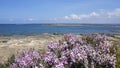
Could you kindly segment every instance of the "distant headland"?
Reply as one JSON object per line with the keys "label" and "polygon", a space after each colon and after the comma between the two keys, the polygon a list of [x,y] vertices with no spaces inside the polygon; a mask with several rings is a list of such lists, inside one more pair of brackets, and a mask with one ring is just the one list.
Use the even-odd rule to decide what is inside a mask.
{"label": "distant headland", "polygon": [[81,24],[74,24],[76,23],[72,24],[67,24],[63,23],[65,24],[59,23],[61,24],[43,24],[41,25],[50,26],[81,26]]}

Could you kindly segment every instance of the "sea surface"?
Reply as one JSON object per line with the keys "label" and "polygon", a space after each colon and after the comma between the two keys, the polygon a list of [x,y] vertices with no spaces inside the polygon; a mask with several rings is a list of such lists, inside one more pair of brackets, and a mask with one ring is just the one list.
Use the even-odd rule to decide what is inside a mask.
{"label": "sea surface", "polygon": [[73,25],[66,26],[68,25],[62,26],[64,25],[60,26],[53,25],[37,24],[0,24],[0,35],[25,35],[36,34],[51,33],[51,34],[56,33],[68,33],[83,34],[98,33],[113,34],[120,34],[120,24],[79,24],[79,26],[71,26]]}

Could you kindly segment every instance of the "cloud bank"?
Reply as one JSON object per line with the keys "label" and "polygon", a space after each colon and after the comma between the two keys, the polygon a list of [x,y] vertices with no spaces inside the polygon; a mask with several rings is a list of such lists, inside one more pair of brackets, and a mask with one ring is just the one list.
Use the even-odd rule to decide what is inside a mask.
{"label": "cloud bank", "polygon": [[3,19],[1,20],[0,18],[0,21],[3,23],[7,23],[5,22],[12,23],[18,23],[16,22],[20,23],[18,22],[23,23],[79,23],[88,24],[86,23],[91,24],[120,24],[120,8],[115,8],[117,9],[114,9],[110,11],[104,9],[100,9],[100,10],[96,12],[97,11],[94,11],[90,13],[86,14],[87,13],[83,14],[76,14],[74,13],[61,17],[52,18],[48,19],[43,19],[45,20],[38,18],[29,18],[25,19],[21,18],[23,19],[17,19],[19,18],[16,19],[12,18],[14,19],[10,19],[6,21],[7,20]]}
{"label": "cloud bank", "polygon": [[77,23],[75,22],[80,23],[116,23],[120,24],[120,8],[117,8],[111,11],[105,10],[104,9],[100,9],[100,11],[96,12],[94,11],[88,14],[77,14],[73,13],[60,18],[55,18],[55,21],[60,21],[64,22],[62,21],[69,22],[73,22]]}
{"label": "cloud bank", "polygon": [[87,14],[76,15],[78,14],[71,14],[67,16],[64,17],[65,20],[81,20],[89,18],[92,18],[100,16],[98,13],[94,12],[91,13],[87,15]]}
{"label": "cloud bank", "polygon": [[71,14],[67,16],[64,16],[64,19],[67,20],[82,20],[92,18],[117,18],[115,17],[120,18],[120,8],[118,8],[114,10],[110,12],[110,11],[101,10],[100,12],[93,12],[89,14],[82,14],[78,15],[76,14]]}

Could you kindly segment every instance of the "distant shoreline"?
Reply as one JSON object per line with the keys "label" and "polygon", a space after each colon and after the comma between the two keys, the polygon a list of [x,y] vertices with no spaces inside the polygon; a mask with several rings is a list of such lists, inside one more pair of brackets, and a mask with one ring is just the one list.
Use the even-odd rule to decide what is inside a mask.
{"label": "distant shoreline", "polygon": [[[42,24],[40,25],[49,26],[86,26],[84,25],[89,26],[96,26],[107,27],[120,27],[119,25],[115,24],[83,24],[77,23],[73,23],[69,24],[71,23],[67,24],[68,23],[64,24],[66,23],[61,23],[55,24],[57,23],[53,23],[49,24]],[[101,26],[101,25],[102,25],[103,26]]]}
{"label": "distant shoreline", "polygon": [[41,25],[48,26],[81,26],[83,24],[43,24]]}
{"label": "distant shoreline", "polygon": [[120,25],[114,24],[116,25],[108,24],[109,25],[105,24],[100,24],[102,25],[96,24],[79,24],[75,23],[67,24],[69,23],[63,24],[65,23],[56,24],[50,23],[52,24],[43,23],[45,24],[29,24],[23,25],[25,24],[21,25],[23,24],[19,25],[11,25],[13,24],[9,25],[0,25],[0,35],[25,35],[40,34],[46,33],[53,34],[53,33],[56,34],[71,33],[80,34],[84,34],[97,33],[112,34],[120,34]]}

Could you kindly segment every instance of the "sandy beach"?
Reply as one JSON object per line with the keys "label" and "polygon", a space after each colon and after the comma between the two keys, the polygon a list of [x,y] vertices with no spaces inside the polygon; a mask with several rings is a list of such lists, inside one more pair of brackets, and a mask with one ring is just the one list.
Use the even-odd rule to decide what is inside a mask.
{"label": "sandy beach", "polygon": [[[14,54],[17,54],[23,50],[27,50],[31,48],[33,48],[42,52],[43,52],[47,49],[47,45],[52,41],[58,42],[59,40],[63,38],[63,34],[59,34],[53,35],[55,34],[50,34],[44,33],[46,34],[32,35],[0,35],[0,63],[2,63],[6,61],[7,61],[8,57],[9,57]],[[108,36],[110,41],[115,42],[118,44],[116,45],[120,45],[120,34],[116,34],[118,35],[110,35]],[[82,37],[82,35],[78,34],[80,35],[75,35],[78,37]]]}

